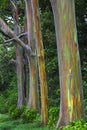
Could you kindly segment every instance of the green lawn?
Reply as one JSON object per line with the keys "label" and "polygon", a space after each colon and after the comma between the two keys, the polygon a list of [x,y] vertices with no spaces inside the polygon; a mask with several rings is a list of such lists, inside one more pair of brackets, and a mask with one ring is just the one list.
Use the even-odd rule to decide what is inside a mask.
{"label": "green lawn", "polygon": [[4,114],[0,114],[0,130],[50,130],[50,129],[46,127],[42,127],[39,123],[33,122],[35,123],[31,123],[23,124],[23,123],[21,119],[17,120],[14,120],[10,119],[10,117],[9,116]]}

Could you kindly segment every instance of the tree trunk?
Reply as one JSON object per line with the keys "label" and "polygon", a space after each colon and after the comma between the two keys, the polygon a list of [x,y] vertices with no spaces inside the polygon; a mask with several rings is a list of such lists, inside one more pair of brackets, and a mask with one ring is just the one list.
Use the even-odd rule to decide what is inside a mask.
{"label": "tree trunk", "polygon": [[24,82],[25,86],[24,84],[25,94],[25,98],[26,106],[28,104],[29,94],[29,67],[28,62],[26,56],[25,57],[25,63],[24,67],[25,77],[25,84]]}
{"label": "tree trunk", "polygon": [[[24,65],[25,79],[24,87],[25,91],[25,96],[26,106],[28,104],[29,94],[29,66],[27,56],[26,50],[24,48],[24,54],[23,52],[24,60],[25,64]],[[27,32],[27,20],[25,20],[24,28],[24,32]],[[26,35],[24,38],[24,42],[27,46],[28,43],[28,40]]]}
{"label": "tree trunk", "polygon": [[22,59],[23,61],[23,56],[21,52],[22,50],[22,48],[18,46],[16,46],[16,64],[17,74],[17,78],[18,92],[18,105],[16,106],[20,107],[24,105],[25,103],[24,89],[24,81],[23,83],[24,79],[22,78],[24,77],[23,73],[24,75],[23,71],[24,73],[23,68],[23,63]]}
{"label": "tree trunk", "polygon": [[42,121],[43,124],[47,124],[48,114],[47,107],[48,97],[47,86],[46,75],[45,66],[44,55],[43,44],[41,32],[40,19],[39,9],[38,0],[31,0],[32,5],[33,17],[34,29],[36,44],[37,53],[38,57],[38,61],[39,75],[40,81],[41,95],[41,107]]}
{"label": "tree trunk", "polygon": [[[23,48],[21,46],[17,45],[16,46],[16,64],[17,78],[18,92],[18,102],[17,106],[19,107],[23,106],[25,102],[24,91],[24,81],[23,76],[24,78],[24,73],[23,68],[24,70],[23,66],[24,62],[23,64]],[[13,6],[13,13],[14,27],[14,33],[17,35],[19,35],[20,31],[20,28],[18,24],[18,12],[17,8],[14,8]]]}
{"label": "tree trunk", "polygon": [[82,82],[80,65],[80,61],[78,47],[77,34],[75,17],[75,13],[74,0],[50,0],[52,6],[54,17],[55,26],[57,43],[58,51],[58,58],[59,68],[60,86],[60,109],[59,120],[57,126],[58,127],[63,125],[67,125],[70,121],[79,119],[84,117],[83,102],[83,97]]}
{"label": "tree trunk", "polygon": [[29,71],[30,77],[30,82],[29,97],[28,104],[28,108],[38,109],[39,107],[39,100],[38,85],[38,73],[37,60],[36,45],[35,46],[34,32],[33,23],[32,16],[31,1],[29,0],[24,1],[26,2],[26,8],[27,22],[28,37],[28,45],[31,47],[32,53],[31,55],[28,55]]}

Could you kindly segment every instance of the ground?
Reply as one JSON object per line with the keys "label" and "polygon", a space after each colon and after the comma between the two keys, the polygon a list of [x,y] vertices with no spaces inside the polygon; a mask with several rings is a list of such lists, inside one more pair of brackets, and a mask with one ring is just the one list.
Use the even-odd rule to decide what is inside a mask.
{"label": "ground", "polygon": [[23,124],[22,120],[20,119],[16,120],[12,120],[8,115],[4,114],[0,114],[0,130],[50,130],[50,129],[46,127],[42,127],[40,124],[33,122],[35,123],[29,123]]}

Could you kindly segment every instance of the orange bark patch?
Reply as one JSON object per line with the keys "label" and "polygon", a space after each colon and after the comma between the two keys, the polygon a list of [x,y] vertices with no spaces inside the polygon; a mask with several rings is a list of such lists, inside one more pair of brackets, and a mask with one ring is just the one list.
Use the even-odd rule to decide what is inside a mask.
{"label": "orange bark patch", "polygon": [[76,105],[76,97],[74,96],[72,100],[73,100],[73,109]]}
{"label": "orange bark patch", "polygon": [[77,44],[76,43],[72,43],[72,50],[74,54],[76,54],[77,46]]}
{"label": "orange bark patch", "polygon": [[70,32],[69,30],[67,33],[67,39],[70,44],[70,35],[71,37]]}
{"label": "orange bark patch", "polygon": [[68,70],[69,70],[71,65],[70,64],[69,62],[68,66]]}
{"label": "orange bark patch", "polygon": [[77,106],[78,112],[77,110],[78,113],[78,117],[81,113],[81,101],[79,100],[77,101],[78,107]]}
{"label": "orange bark patch", "polygon": [[77,44],[76,43],[72,43],[72,52],[73,62],[75,63],[72,63],[76,65],[77,59]]}

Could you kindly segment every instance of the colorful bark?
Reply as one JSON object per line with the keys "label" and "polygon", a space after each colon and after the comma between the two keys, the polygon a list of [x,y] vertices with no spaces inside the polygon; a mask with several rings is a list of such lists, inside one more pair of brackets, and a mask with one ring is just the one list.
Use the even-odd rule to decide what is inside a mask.
{"label": "colorful bark", "polygon": [[30,82],[29,97],[28,106],[29,108],[38,109],[39,107],[39,100],[38,85],[38,74],[37,59],[36,47],[35,43],[34,32],[33,23],[32,16],[31,1],[32,0],[27,0],[25,1],[26,3],[26,7],[27,21],[28,36],[28,45],[31,47],[32,53],[31,55],[28,54],[29,71],[30,78]]}
{"label": "colorful bark", "polygon": [[[24,91],[24,81],[23,77],[24,79],[23,75],[24,77],[23,63],[23,48],[21,46],[17,45],[16,46],[16,67],[17,71],[16,69],[17,73],[17,78],[18,92],[18,102],[17,106],[19,107],[23,106],[25,102]],[[14,31],[15,35],[19,35],[20,31],[20,29],[18,23],[18,11],[16,7],[13,7],[13,13],[14,27]]]}
{"label": "colorful bark", "polygon": [[42,122],[43,124],[47,124],[48,117],[47,104],[48,104],[47,101],[48,103],[47,99],[48,101],[47,86],[46,76],[45,67],[44,55],[43,44],[41,31],[40,22],[40,16],[39,11],[38,0],[31,0],[32,6],[33,16],[33,20],[34,26],[33,24],[34,28],[35,38],[37,53],[38,57],[38,61],[39,75],[40,81],[41,97],[41,106]]}
{"label": "colorful bark", "polygon": [[21,52],[22,50],[22,48],[17,46],[16,49],[16,64],[17,74],[17,78],[18,92],[18,105],[16,106],[20,107],[24,105],[25,103],[24,89],[24,84],[23,80],[24,82],[23,75],[24,77],[23,72],[23,56]]}
{"label": "colorful bark", "polygon": [[59,67],[60,85],[60,109],[59,120],[57,126],[58,127],[63,125],[67,125],[70,121],[82,118],[84,117],[83,104],[83,97],[82,82],[81,75],[80,62],[78,48],[77,34],[76,29],[75,14],[74,1],[70,0],[50,0],[52,6],[54,17],[55,26],[57,43],[58,51],[58,59]]}

